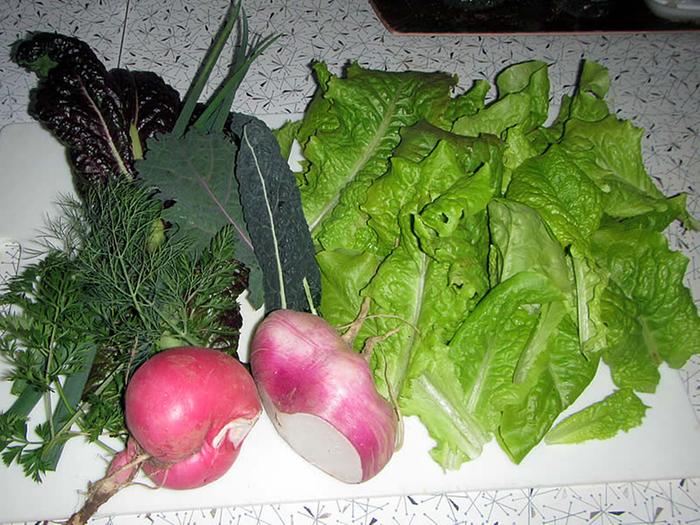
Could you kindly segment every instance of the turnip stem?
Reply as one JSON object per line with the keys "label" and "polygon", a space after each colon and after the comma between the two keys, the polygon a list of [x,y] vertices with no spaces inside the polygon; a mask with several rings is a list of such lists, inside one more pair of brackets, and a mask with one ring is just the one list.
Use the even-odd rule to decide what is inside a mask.
{"label": "turnip stem", "polygon": [[370,297],[365,297],[361,305],[360,310],[356,318],[346,331],[341,337],[348,345],[352,347],[354,341],[367,318],[371,300]]}
{"label": "turnip stem", "polygon": [[375,346],[400,331],[401,327],[395,327],[384,334],[375,336],[368,338],[360,354],[368,361],[370,359]]}

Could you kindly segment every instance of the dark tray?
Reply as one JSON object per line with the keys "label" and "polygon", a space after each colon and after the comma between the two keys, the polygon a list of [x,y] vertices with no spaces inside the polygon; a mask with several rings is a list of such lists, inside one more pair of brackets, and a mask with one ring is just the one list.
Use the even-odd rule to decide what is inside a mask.
{"label": "dark tray", "polygon": [[699,26],[690,22],[674,22],[658,17],[651,12],[643,0],[425,0],[369,0],[386,28],[395,33],[411,33],[424,34],[447,33],[459,34],[524,33],[577,33],[600,32],[634,32],[698,30]]}

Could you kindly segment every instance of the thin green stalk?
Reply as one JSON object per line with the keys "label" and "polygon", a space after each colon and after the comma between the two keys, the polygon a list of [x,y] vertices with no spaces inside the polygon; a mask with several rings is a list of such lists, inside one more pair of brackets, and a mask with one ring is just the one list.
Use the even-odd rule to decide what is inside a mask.
{"label": "thin green stalk", "polygon": [[[211,100],[204,111],[198,118],[194,125],[195,128],[206,130],[208,122],[216,112],[219,122],[211,126],[214,129],[219,129],[218,124],[222,127],[228,114],[230,106],[226,107],[224,102],[230,99],[232,104],[237,89],[240,85],[253,61],[266,49],[279,38],[279,35],[266,37],[256,48],[252,49],[250,53],[242,64],[238,67],[232,70],[232,73],[227,77],[215,96]],[[225,112],[223,109],[219,112],[220,109],[225,107]]]}
{"label": "thin green stalk", "polygon": [[231,3],[225,16],[224,21],[205,57],[185,98],[182,109],[173,129],[173,133],[177,136],[183,136],[191,119],[192,114],[199,99],[207,83],[212,71],[235,24],[238,18],[241,5],[239,0]]}
{"label": "thin green stalk", "polygon": [[303,279],[303,286],[308,304],[310,309],[310,312],[314,315],[319,315],[313,301],[313,298],[309,283],[305,276]]}
{"label": "thin green stalk", "polygon": [[[45,444],[46,450],[52,450],[59,443],[58,439],[66,435],[70,435],[70,428],[76,423],[78,423],[80,428],[79,419],[84,413],[83,408],[84,402],[80,402],[69,419],[67,420],[55,434],[52,434],[52,438]],[[107,387],[124,365],[120,363],[115,369],[103,382],[95,391],[95,395],[99,396]]]}

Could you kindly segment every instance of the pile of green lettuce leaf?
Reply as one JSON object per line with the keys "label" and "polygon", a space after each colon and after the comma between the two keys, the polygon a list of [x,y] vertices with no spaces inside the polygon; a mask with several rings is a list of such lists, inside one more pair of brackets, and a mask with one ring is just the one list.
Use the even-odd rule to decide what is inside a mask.
{"label": "pile of green lettuce leaf", "polygon": [[[295,138],[301,146],[304,162],[296,176],[322,275],[321,315],[338,327],[353,321],[366,297],[370,302],[369,318],[355,342],[360,348],[368,338],[399,330],[375,346],[371,361],[378,389],[406,415],[418,415],[437,444],[430,454],[443,468],[452,469],[477,456],[493,437],[514,462],[519,462],[541,441],[567,443],[611,436],[640,424],[647,408],[635,393],[655,391],[662,362],[678,368],[700,350],[700,318],[688,289],[682,285],[688,259],[669,248],[663,229],[678,219],[689,229],[698,225],[686,210],[686,194],[667,197],[658,190],[644,168],[641,145],[642,130],[614,115],[605,102],[610,77],[602,65],[584,60],[575,92],[562,98],[559,113],[550,120],[550,88],[546,63],[531,61],[510,66],[496,77],[497,96],[486,103],[491,85],[480,80],[458,97],[453,94],[457,78],[441,73],[372,71],[351,63],[342,76],[333,75],[322,62],[313,66],[319,87],[302,120],[291,122],[276,132],[283,151],[289,152]],[[560,415],[590,383],[602,361],[608,367],[617,391],[555,425]]]}

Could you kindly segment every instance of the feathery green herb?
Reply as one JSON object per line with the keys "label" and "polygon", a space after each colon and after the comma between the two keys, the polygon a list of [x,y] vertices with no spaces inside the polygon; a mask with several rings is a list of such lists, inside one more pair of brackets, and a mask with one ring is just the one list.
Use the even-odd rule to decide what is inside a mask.
{"label": "feathery green herb", "polygon": [[[105,432],[121,437],[126,431],[119,407],[123,390],[133,369],[161,348],[182,344],[220,348],[232,354],[236,352],[241,321],[237,298],[245,286],[245,271],[235,259],[233,229],[226,226],[215,235],[209,246],[194,256],[185,237],[172,238],[161,230],[162,204],[148,191],[129,182],[116,182],[92,188],[84,202],[70,199],[63,204],[63,214],[52,225],[52,238],[47,238],[44,257],[8,281],[0,302],[4,308],[0,318],[0,352],[10,364],[9,378],[13,383],[13,393],[19,396],[15,404],[0,417],[0,445],[5,463],[17,462],[37,481],[45,471],[55,469],[63,442],[80,433],[95,441]],[[45,419],[33,429],[27,429],[26,417],[43,400]]]}

